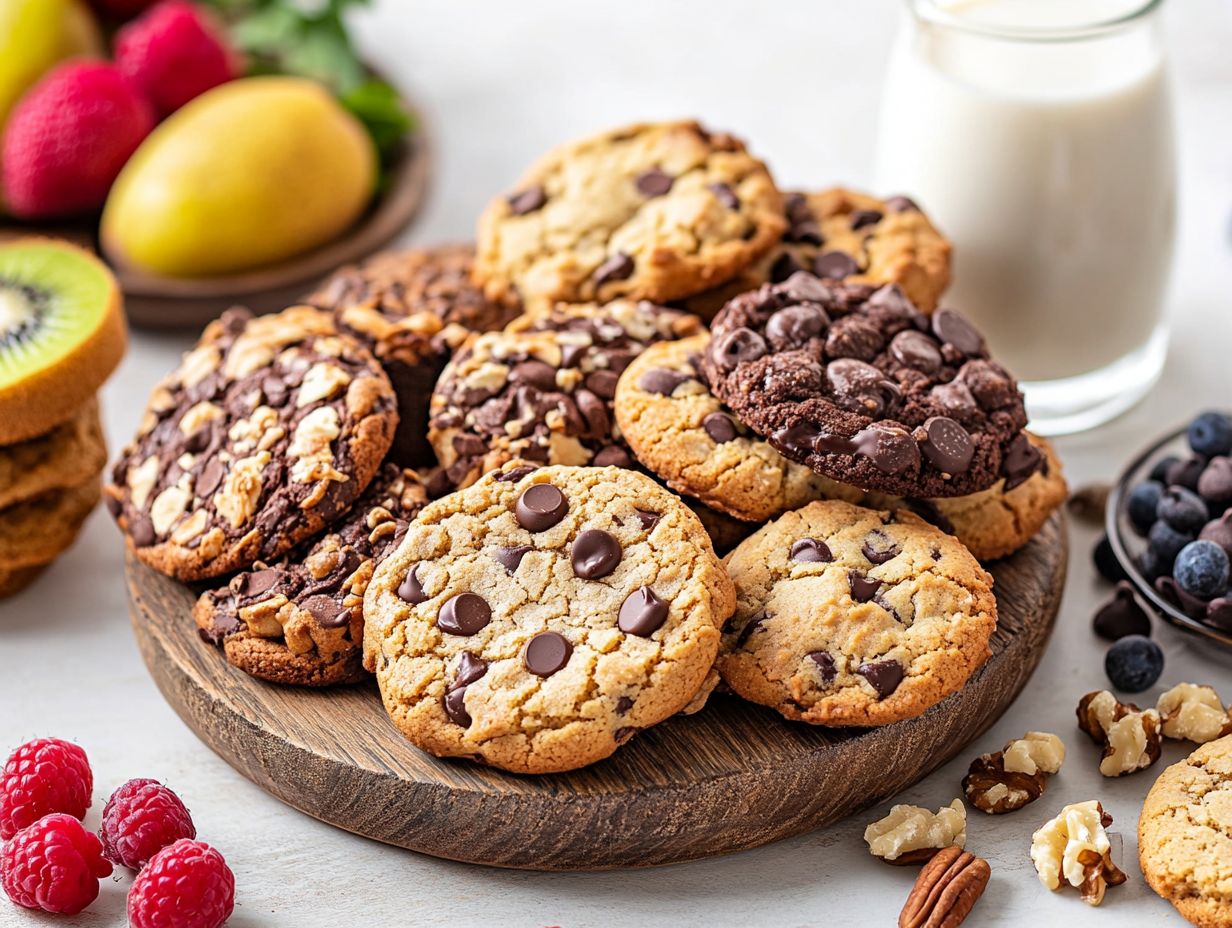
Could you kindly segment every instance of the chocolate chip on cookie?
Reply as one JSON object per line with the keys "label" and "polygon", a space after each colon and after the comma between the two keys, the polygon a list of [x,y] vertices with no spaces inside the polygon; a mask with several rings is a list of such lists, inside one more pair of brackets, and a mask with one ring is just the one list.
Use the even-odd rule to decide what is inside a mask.
{"label": "chocolate chip on cookie", "polygon": [[[1022,432],[1027,420],[1016,382],[987,356],[983,339],[964,317],[943,309],[929,322],[894,285],[878,289],[827,282],[800,272],[781,284],[770,284],[732,299],[713,322],[713,339],[702,357],[702,370],[711,389],[738,417],[785,456],[843,483],[906,496],[951,497],[978,492],[1005,476],[1010,489],[1036,471],[1043,459]],[[957,386],[967,390],[974,402],[959,409],[953,402]],[[804,328],[798,322],[803,315],[813,320]]]}
{"label": "chocolate chip on cookie", "polygon": [[185,355],[178,369],[156,387],[137,435],[113,469],[109,504],[139,560],[178,579],[201,580],[244,569],[258,560],[271,561],[324,528],[357,499],[371,481],[390,446],[399,415],[389,379],[366,348],[340,332],[329,314],[307,307],[295,307],[274,315],[254,318],[243,310],[230,310],[207,328],[199,344]]}

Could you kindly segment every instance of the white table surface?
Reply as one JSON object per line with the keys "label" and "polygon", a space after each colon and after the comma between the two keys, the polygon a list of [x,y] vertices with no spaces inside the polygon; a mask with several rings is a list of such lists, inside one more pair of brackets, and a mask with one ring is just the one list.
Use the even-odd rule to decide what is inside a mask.
{"label": "white table surface", "polygon": [[[831,828],[726,858],[648,871],[558,875],[481,869],[389,848],[318,823],[262,793],[201,744],[163,701],[141,663],[129,631],[118,533],[100,510],[75,548],[30,590],[0,606],[0,755],[33,736],[56,735],[85,745],[97,776],[91,828],[109,791],[131,776],[166,780],[190,806],[201,836],[223,851],[238,878],[235,926],[583,926],[893,925],[914,873],[874,862],[860,838],[865,823],[883,814],[888,803]],[[430,204],[409,237],[414,243],[467,238],[485,199],[510,185],[525,164],[551,143],[634,119],[692,114],[750,137],[786,186],[866,182],[880,79],[897,9],[893,0],[733,3],[697,0],[546,2],[380,0],[358,23],[371,55],[424,103],[436,145],[436,176]],[[1181,922],[1145,885],[1136,864],[1134,820],[1156,772],[1186,752],[1172,743],[1154,771],[1107,781],[1096,772],[1097,751],[1073,726],[1078,696],[1105,685],[1102,644],[1088,630],[1093,607],[1105,593],[1088,562],[1095,531],[1074,525],[1070,574],[1057,632],[1033,680],[1002,721],[960,757],[897,799],[934,808],[955,798],[968,759],[1030,729],[1056,730],[1066,740],[1070,758],[1041,801],[1014,816],[969,818],[968,847],[991,862],[994,878],[968,925],[1097,924],[1125,927]],[[1168,16],[1180,111],[1184,219],[1174,295],[1175,336],[1164,381],[1141,406],[1101,430],[1059,443],[1072,484],[1109,478],[1136,447],[1206,404],[1230,405],[1232,245],[1232,8],[1226,0],[1173,0]],[[1073,893],[1049,895],[1036,880],[1027,853],[1031,832],[1064,803],[1098,797],[1115,818],[1130,882],[1110,891],[1101,909],[1086,908]],[[135,333],[129,357],[103,393],[113,448],[133,432],[150,385],[173,365],[189,338]],[[1156,626],[1168,659],[1163,682],[1214,683],[1232,700],[1232,661],[1169,627]],[[89,912],[62,924],[121,926],[128,878],[116,878]],[[0,902],[0,926],[51,924]]]}

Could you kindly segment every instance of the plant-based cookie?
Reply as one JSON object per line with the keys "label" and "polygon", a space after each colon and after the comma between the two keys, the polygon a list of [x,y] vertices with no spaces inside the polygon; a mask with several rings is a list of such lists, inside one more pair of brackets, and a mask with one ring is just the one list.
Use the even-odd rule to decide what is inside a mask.
{"label": "plant-based cookie", "polygon": [[358,501],[334,528],[306,550],[237,574],[225,587],[203,593],[194,608],[194,617],[204,639],[223,646],[228,662],[253,676],[278,683],[312,686],[354,682],[366,678],[362,664],[363,596],[376,565],[400,538],[408,523],[427,502],[427,494],[415,473],[387,462]]}
{"label": "plant-based cookie", "polygon": [[46,565],[72,545],[86,519],[98,503],[101,493],[100,482],[96,476],[75,487],[54,491],[9,507],[0,512],[0,567],[7,571]]}
{"label": "plant-based cookie", "polygon": [[365,659],[375,669],[385,706],[397,728],[417,747],[439,756],[468,756],[514,772],[537,773],[575,769],[608,756],[637,732],[685,708],[705,683],[718,647],[719,628],[735,604],[732,586],[697,519],[672,495],[644,475],[618,468],[533,467],[516,463],[426,507],[409,528],[403,541],[378,567],[365,596]]}
{"label": "plant-based cookie", "polygon": [[1232,923],[1232,735],[1207,743],[1184,760],[1167,768],[1156,780],[1146,798],[1138,823],[1138,853],[1142,872],[1151,888],[1174,906],[1183,917],[1201,928],[1223,928]]}
{"label": "plant-based cookie", "polygon": [[986,489],[1003,476],[1012,487],[1039,468],[1042,458],[1022,432],[1026,422],[1022,396],[1013,378],[988,357],[984,339],[964,317],[946,308],[927,318],[892,284],[880,289],[829,283],[800,271],[782,284],[769,285],[730,300],[712,325],[713,338],[700,363],[711,389],[744,422],[786,456],[844,483],[905,496],[942,497],[963,495]]}
{"label": "plant-based cookie", "polygon": [[820,501],[784,515],[753,535],[728,556],[725,563],[737,590],[737,609],[724,631],[717,667],[726,684],[743,698],[775,708],[787,718],[834,726],[876,726],[916,716],[959,688],[990,657],[989,640],[996,625],[997,610],[989,576],[959,542],[905,510],[881,512],[838,501]]}
{"label": "plant-based cookie", "polygon": [[44,435],[17,444],[0,447],[0,509],[58,490],[81,485],[97,476],[105,468],[107,452],[96,399],[91,398],[71,419]]}
{"label": "plant-based cookie", "polygon": [[564,306],[523,316],[503,332],[477,335],[458,352],[442,374],[432,398],[429,438],[450,482],[455,486],[466,487],[485,472],[516,458],[535,463],[629,467],[633,462],[615,426],[612,405],[617,379],[634,357],[652,342],[697,333],[701,324],[695,316],[641,302],[620,300],[601,306]]}
{"label": "plant-based cookie", "polygon": [[782,199],[764,164],[748,153],[742,141],[723,133],[709,132],[693,121],[633,125],[559,147],[534,165],[510,194],[493,199],[479,220],[475,274],[494,298],[503,299],[517,293],[529,307],[564,302],[608,301],[619,297],[669,301],[695,294],[731,279],[771,249],[786,229]]}
{"label": "plant-based cookie", "polygon": [[515,302],[489,300],[471,279],[474,251],[471,245],[457,244],[417,249],[382,252],[361,265],[344,267],[329,278],[306,302],[333,312],[342,330],[356,337],[372,351],[390,378],[398,398],[400,420],[390,458],[406,467],[428,467],[436,461],[426,438],[428,406],[433,387],[452,351],[471,333],[501,329],[521,311]]}
{"label": "plant-based cookie", "polygon": [[388,379],[371,354],[352,338],[339,333],[329,314],[307,307],[294,307],[276,315],[254,318],[242,310],[230,310],[206,329],[200,342],[155,390],[137,436],[114,467],[107,502],[139,560],[178,579],[203,580],[248,567],[258,560],[269,562],[316,533],[347,509],[367,487],[389,448],[397,421],[396,401]]}
{"label": "plant-based cookie", "polygon": [[685,301],[686,308],[710,318],[732,297],[768,282],[779,283],[801,270],[822,278],[874,285],[897,284],[921,311],[931,314],[949,283],[952,247],[913,201],[900,195],[882,199],[840,188],[833,188],[814,193],[789,193],[784,195],[788,227],[779,245],[755,265],[724,286]]}

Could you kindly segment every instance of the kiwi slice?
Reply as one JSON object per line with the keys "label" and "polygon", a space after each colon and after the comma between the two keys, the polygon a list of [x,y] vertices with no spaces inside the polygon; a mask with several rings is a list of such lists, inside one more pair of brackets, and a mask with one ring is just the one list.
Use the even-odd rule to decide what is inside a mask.
{"label": "kiwi slice", "polygon": [[67,243],[49,239],[28,238],[0,244],[0,444],[10,444],[44,434],[70,418],[97,390],[120,361],[127,343],[120,291],[110,270],[93,254]]}

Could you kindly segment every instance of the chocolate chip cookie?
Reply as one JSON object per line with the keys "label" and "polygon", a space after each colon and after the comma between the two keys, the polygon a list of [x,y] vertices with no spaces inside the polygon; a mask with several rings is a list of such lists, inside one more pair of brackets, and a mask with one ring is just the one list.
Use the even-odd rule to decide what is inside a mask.
{"label": "chocolate chip cookie", "polygon": [[69,420],[45,435],[16,444],[0,447],[0,509],[58,490],[80,485],[96,477],[106,465],[107,451],[101,425],[97,400],[92,398]]}
{"label": "chocolate chip cookie", "polygon": [[883,200],[839,187],[812,193],[789,193],[784,196],[788,227],[778,247],[727,285],[685,301],[685,307],[710,319],[728,299],[768,282],[779,283],[800,270],[826,279],[874,285],[897,284],[922,312],[932,313],[950,280],[952,246],[911,199],[897,195]]}
{"label": "chocolate chip cookie", "polygon": [[225,587],[203,593],[192,611],[203,639],[223,647],[228,662],[252,676],[281,684],[323,686],[355,682],[367,678],[362,665],[363,596],[376,564],[395,546],[410,521],[427,502],[427,495],[416,473],[386,462],[360,499],[330,532],[309,546],[272,564],[259,563],[233,577]]}
{"label": "chocolate chip cookie", "polygon": [[101,493],[100,479],[94,475],[77,486],[53,491],[0,510],[0,569],[13,572],[25,569],[45,566],[73,544],[82,526],[99,501]]}
{"label": "chocolate chip cookie", "polygon": [[114,467],[107,502],[139,560],[178,579],[202,580],[246,568],[258,560],[271,561],[325,527],[356,500],[374,476],[391,443],[398,416],[391,383],[371,354],[354,339],[339,332],[330,315],[310,307],[295,307],[274,315],[254,318],[243,310],[231,310],[207,327],[199,344],[184,356],[180,366],[155,389],[137,435]]}
{"label": "chocolate chip cookie", "polygon": [[998,617],[990,577],[960,542],[906,511],[874,511],[840,501],[820,501],[780,517],[743,543],[725,561],[737,591],[737,611],[725,626],[717,668],[728,686],[742,697],[774,708],[787,718],[833,726],[877,726],[916,716],[959,688],[990,657],[989,641]]}
{"label": "chocolate chip cookie", "polygon": [[763,163],[750,155],[740,140],[687,121],[637,125],[603,133],[555,149],[533,166],[511,194],[493,199],[479,221],[476,274],[493,298],[503,299],[516,292],[528,306],[565,302],[607,301],[620,297],[666,301],[686,297],[728,281],[774,247],[786,227],[782,199]]}
{"label": "chocolate chip cookie", "polygon": [[432,396],[429,438],[451,484],[466,487],[484,472],[516,458],[536,463],[630,467],[633,461],[614,426],[612,405],[617,379],[628,364],[649,343],[696,333],[702,328],[697,317],[644,302],[620,300],[601,306],[582,304],[534,312],[518,319],[504,332],[477,335],[460,350],[443,373]]}
{"label": "chocolate chip cookie", "polygon": [[387,372],[398,398],[400,419],[390,458],[406,467],[427,467],[436,462],[426,436],[429,399],[434,385],[450,355],[470,333],[501,329],[521,312],[517,302],[489,300],[472,280],[474,249],[469,243],[383,252],[357,266],[342,267],[305,301],[333,313],[340,327],[370,349]]}
{"label": "chocolate chip cookie", "polygon": [[1232,735],[1205,744],[1184,760],[1167,768],[1152,786],[1139,817],[1138,834],[1139,861],[1148,885],[1174,906],[1183,917],[1201,928],[1225,928],[1232,923]]}
{"label": "chocolate chip cookie", "polygon": [[895,284],[879,288],[831,283],[800,271],[781,284],[770,284],[732,299],[714,320],[712,341],[702,356],[701,369],[714,393],[746,424],[786,456],[842,483],[912,497],[947,497],[977,493],[1004,477],[1012,484],[1020,482],[1040,467],[1042,458],[1022,432],[1027,422],[1022,397],[1013,378],[989,357],[983,336],[962,315],[944,308],[928,318],[918,311]]}
{"label": "chocolate chip cookie", "polygon": [[428,505],[411,525],[402,543],[377,569],[365,597],[365,656],[374,665],[386,709],[397,728],[417,747],[439,756],[464,756],[519,773],[541,773],[574,769],[607,757],[637,732],[683,709],[705,683],[718,647],[719,628],[734,606],[734,591],[699,522],[675,497],[642,474],[617,468],[532,467],[512,464],[467,488]]}

